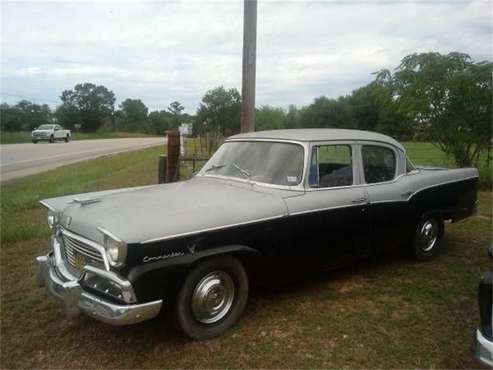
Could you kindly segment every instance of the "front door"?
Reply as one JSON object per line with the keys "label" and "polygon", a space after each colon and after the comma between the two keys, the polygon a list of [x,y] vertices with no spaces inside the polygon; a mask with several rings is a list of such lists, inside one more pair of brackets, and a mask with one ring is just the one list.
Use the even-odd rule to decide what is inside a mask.
{"label": "front door", "polygon": [[349,143],[345,144],[319,144],[312,148],[310,167],[308,178],[307,190],[304,195],[285,199],[289,210],[288,229],[291,241],[303,258],[323,267],[330,267],[342,265],[352,261],[367,253],[369,248],[369,221],[367,213],[368,202],[365,190],[360,186],[353,158],[353,152],[357,148]]}

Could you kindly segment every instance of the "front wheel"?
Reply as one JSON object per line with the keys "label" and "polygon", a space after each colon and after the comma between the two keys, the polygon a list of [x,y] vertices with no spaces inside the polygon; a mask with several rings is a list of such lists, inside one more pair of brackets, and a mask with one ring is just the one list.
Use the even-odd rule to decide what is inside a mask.
{"label": "front wheel", "polygon": [[434,216],[427,216],[422,218],[418,224],[414,238],[412,251],[414,256],[417,260],[428,260],[436,256],[439,250],[444,231],[444,226],[442,218],[436,215]]}
{"label": "front wheel", "polygon": [[65,139],[64,139],[66,143],[67,141],[67,144],[70,140],[70,136],[68,135],[66,135]]}
{"label": "front wheel", "polygon": [[236,259],[232,257],[220,257],[205,261],[194,267],[187,277],[179,293],[177,302],[176,313],[178,325],[183,333],[191,338],[200,340],[210,338],[221,334],[235,324],[243,312],[247,302],[249,287],[247,274],[242,264]]}
{"label": "front wheel", "polygon": [[51,136],[50,137],[49,142],[52,143],[56,142],[55,141],[55,139],[53,135]]}
{"label": "front wheel", "polygon": [[32,142],[32,143],[36,144],[37,142],[38,141],[33,139]]}

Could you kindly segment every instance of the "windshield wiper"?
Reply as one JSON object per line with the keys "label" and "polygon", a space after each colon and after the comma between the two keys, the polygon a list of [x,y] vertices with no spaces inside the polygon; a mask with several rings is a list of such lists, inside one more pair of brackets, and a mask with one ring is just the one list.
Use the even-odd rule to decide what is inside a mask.
{"label": "windshield wiper", "polygon": [[240,166],[233,162],[232,164],[240,173],[241,174],[249,180],[250,180],[251,176],[251,174],[246,170],[240,167]]}
{"label": "windshield wiper", "polygon": [[214,164],[212,165],[204,171],[207,172],[211,171],[227,166],[224,164],[214,165]]}

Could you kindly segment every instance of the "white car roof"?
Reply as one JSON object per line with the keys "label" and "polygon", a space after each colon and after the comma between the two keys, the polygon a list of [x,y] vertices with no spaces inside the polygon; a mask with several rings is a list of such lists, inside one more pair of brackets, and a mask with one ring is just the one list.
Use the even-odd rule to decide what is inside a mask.
{"label": "white car roof", "polygon": [[306,129],[286,129],[274,130],[258,131],[240,134],[229,137],[228,140],[233,139],[262,139],[285,140],[301,141],[305,142],[320,141],[345,141],[349,140],[353,141],[373,141],[387,143],[405,151],[404,147],[394,139],[386,135],[369,131],[346,129],[314,128],[308,128]]}

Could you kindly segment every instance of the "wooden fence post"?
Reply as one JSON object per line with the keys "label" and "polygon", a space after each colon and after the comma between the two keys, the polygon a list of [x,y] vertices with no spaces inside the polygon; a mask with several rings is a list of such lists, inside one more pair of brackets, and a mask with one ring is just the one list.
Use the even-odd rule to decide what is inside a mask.
{"label": "wooden fence post", "polygon": [[166,173],[166,182],[175,182],[179,180],[179,166],[180,144],[180,135],[178,130],[167,131],[168,141]]}
{"label": "wooden fence post", "polygon": [[159,156],[158,173],[158,183],[160,183],[161,184],[166,182],[166,176],[167,170],[166,172],[167,162],[167,156],[165,155],[161,155]]}

